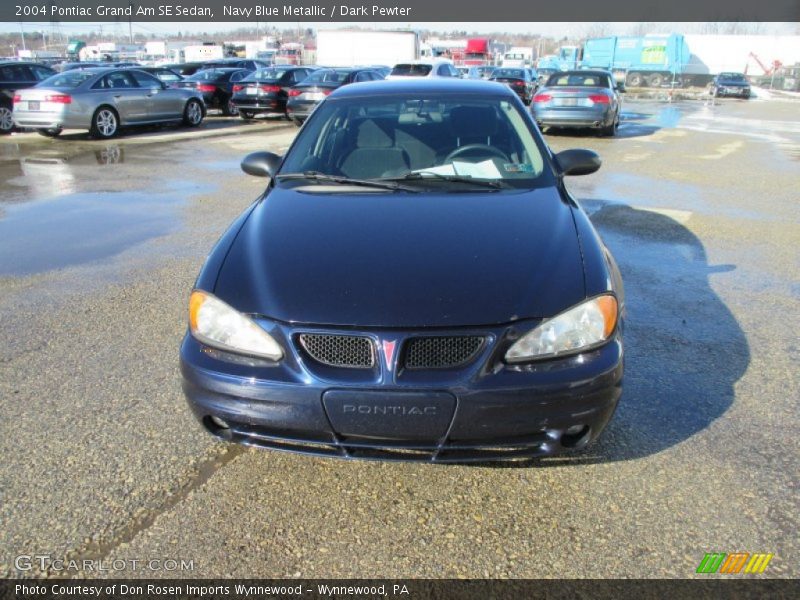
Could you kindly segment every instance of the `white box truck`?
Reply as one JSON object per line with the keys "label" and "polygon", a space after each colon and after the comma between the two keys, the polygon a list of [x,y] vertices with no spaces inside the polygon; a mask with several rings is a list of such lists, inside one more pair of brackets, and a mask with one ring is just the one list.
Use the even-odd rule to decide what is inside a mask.
{"label": "white box truck", "polygon": [[501,67],[531,67],[533,64],[533,48],[529,47],[513,47],[505,53],[503,56]]}
{"label": "white box truck", "polygon": [[392,66],[398,63],[414,60],[419,57],[419,38],[417,33],[412,31],[331,30],[317,30],[317,50],[316,63],[323,66],[340,67],[362,65],[381,65]]}

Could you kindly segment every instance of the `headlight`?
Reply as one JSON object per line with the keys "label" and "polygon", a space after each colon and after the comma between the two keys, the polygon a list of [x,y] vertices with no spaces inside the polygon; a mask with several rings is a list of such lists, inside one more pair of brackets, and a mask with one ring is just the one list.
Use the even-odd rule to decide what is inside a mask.
{"label": "headlight", "polygon": [[279,344],[261,327],[251,319],[240,313],[212,295],[196,289],[191,295],[189,305],[189,324],[192,335],[203,343],[227,351],[261,357],[276,361],[283,357],[283,352]]}
{"label": "headlight", "polygon": [[505,355],[506,360],[511,363],[575,353],[606,341],[616,327],[618,308],[616,298],[610,295],[604,295],[586,301],[557,316],[543,322],[512,345]]}

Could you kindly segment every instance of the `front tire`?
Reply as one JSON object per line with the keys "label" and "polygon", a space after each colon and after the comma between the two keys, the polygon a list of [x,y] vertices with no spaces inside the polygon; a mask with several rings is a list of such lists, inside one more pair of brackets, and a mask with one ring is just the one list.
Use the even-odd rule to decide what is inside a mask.
{"label": "front tire", "polygon": [[12,109],[5,106],[0,106],[0,135],[5,134],[9,134],[13,131],[14,125],[12,115]]}
{"label": "front tire", "polygon": [[36,130],[38,134],[47,137],[53,138],[57,137],[62,133],[62,129],[58,128],[40,128]]}
{"label": "front tire", "polygon": [[194,99],[190,99],[186,104],[183,116],[183,124],[189,127],[197,127],[203,122],[203,108],[198,100]]}
{"label": "front tire", "polygon": [[650,87],[659,88],[663,85],[664,81],[663,75],[659,74],[654,74],[649,77],[648,83]]}
{"label": "front tire", "polygon": [[90,131],[90,136],[102,139],[109,139],[118,134],[119,128],[119,118],[117,112],[112,108],[108,106],[101,106],[95,112],[92,118],[92,123]]}

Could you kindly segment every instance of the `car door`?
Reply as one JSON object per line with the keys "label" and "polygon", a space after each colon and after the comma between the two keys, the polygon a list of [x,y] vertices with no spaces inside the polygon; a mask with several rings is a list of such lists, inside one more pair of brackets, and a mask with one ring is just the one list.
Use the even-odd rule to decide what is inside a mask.
{"label": "car door", "polygon": [[121,70],[109,73],[102,77],[93,88],[93,92],[98,94],[96,105],[109,103],[114,106],[119,115],[122,124],[147,121],[149,117],[148,108],[148,99],[146,95],[147,90],[139,87],[135,79],[127,71]]}
{"label": "car door", "polygon": [[139,87],[145,90],[148,116],[148,120],[169,120],[179,118],[183,115],[184,101],[184,94],[176,89],[169,88],[156,77],[146,72],[132,69],[130,73],[136,81]]}

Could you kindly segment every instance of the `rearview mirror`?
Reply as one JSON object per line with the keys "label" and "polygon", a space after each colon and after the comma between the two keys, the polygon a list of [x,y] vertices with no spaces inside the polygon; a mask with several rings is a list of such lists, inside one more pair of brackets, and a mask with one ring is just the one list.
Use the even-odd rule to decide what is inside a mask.
{"label": "rearview mirror", "polygon": [[282,157],[270,152],[255,152],[246,156],[241,163],[241,167],[244,172],[250,175],[261,177],[273,177],[282,160]]}
{"label": "rearview mirror", "polygon": [[600,167],[602,162],[598,154],[592,151],[584,149],[569,149],[556,154],[555,158],[560,168],[563,175],[586,175],[596,172]]}

